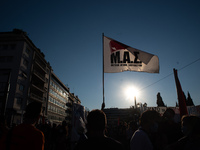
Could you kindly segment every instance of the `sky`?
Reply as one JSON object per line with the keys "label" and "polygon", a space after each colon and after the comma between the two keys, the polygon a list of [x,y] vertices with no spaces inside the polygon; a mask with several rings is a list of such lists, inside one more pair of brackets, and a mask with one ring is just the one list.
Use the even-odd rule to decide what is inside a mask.
{"label": "sky", "polygon": [[137,103],[147,103],[147,107],[156,107],[157,94],[159,91],[165,104],[174,107],[178,101],[175,82],[173,72],[173,68],[178,69],[178,75],[182,88],[186,95],[189,91],[195,105],[200,105],[200,60],[200,0],[95,0],[47,0],[28,0],[2,0],[0,3],[0,32],[12,31],[14,28],[21,29],[26,32],[32,41],[45,55],[45,59],[49,62],[52,67],[54,72],[62,82],[70,88],[70,92],[78,96],[81,100],[81,104],[89,109],[100,109],[103,99],[103,70],[102,53],[103,49],[102,38],[102,34],[130,46],[158,56],[160,68],[160,73],[131,72],[113,73],[104,73],[105,108],[128,108],[134,105],[134,100],[126,94],[128,87],[132,86],[136,88],[139,92],[136,97]]}

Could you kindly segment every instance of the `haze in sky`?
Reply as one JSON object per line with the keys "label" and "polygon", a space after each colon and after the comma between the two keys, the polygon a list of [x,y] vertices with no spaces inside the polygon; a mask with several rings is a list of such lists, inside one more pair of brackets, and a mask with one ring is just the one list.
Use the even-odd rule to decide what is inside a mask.
{"label": "haze in sky", "polygon": [[147,103],[147,106],[156,106],[157,94],[159,91],[164,102],[168,106],[175,106],[177,99],[176,87],[173,72],[173,68],[178,69],[178,76],[185,94],[189,92],[195,105],[200,105],[200,60],[200,0],[155,0],[151,1],[147,0],[81,0],[69,1],[64,0],[54,1],[42,1],[9,0],[0,2],[0,16],[1,20],[0,27],[0,32],[4,32],[11,31],[15,28],[24,30],[33,42],[45,55],[46,60],[51,64],[54,72],[64,84],[70,88],[70,92],[74,93],[80,98],[82,105],[90,109],[100,108],[103,100],[102,67],[102,46],[102,32],[106,36],[130,46],[155,55],[159,56],[160,74],[155,74],[140,72],[104,73],[105,87],[105,100],[106,108],[116,107],[121,108],[128,108],[134,104],[134,98],[128,94],[127,90],[132,87],[139,91],[136,98],[139,103]]}

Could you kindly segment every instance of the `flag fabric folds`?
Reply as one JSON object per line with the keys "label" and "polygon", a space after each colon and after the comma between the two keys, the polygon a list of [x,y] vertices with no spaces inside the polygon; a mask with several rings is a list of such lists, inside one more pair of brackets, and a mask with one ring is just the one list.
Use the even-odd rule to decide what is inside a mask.
{"label": "flag fabric folds", "polygon": [[112,39],[105,36],[103,38],[104,48],[103,46],[104,54],[103,58],[104,62],[104,73],[113,73],[127,71],[147,72],[150,73],[159,73],[159,60],[157,56],[140,50],[130,47],[124,44]]}
{"label": "flag fabric folds", "polygon": [[187,115],[188,113],[186,103],[185,97],[183,92],[182,89],[180,82],[178,78],[177,71],[176,69],[173,69],[174,73],[175,80],[177,92],[179,105],[180,117],[184,116],[182,115]]}

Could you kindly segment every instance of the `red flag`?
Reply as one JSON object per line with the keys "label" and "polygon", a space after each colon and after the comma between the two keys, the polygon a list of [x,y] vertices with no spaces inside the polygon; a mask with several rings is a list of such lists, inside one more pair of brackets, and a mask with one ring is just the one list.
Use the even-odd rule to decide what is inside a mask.
{"label": "red flag", "polygon": [[188,113],[186,105],[186,102],[184,94],[182,90],[180,82],[178,78],[177,71],[176,69],[173,69],[174,73],[175,80],[177,92],[179,105],[180,117],[184,116],[182,115],[187,115]]}

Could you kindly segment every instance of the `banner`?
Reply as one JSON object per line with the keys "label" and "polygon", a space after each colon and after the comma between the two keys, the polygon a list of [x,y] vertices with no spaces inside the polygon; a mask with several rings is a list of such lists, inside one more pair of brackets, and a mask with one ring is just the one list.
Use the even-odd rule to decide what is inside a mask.
{"label": "banner", "polygon": [[179,105],[180,114],[181,118],[183,115],[187,115],[188,113],[186,103],[185,97],[183,92],[182,89],[180,82],[178,78],[177,71],[176,69],[173,69],[174,73],[174,75],[176,86],[178,99]]}
{"label": "banner", "polygon": [[71,141],[73,142],[77,142],[79,140],[80,136],[80,134],[85,134],[86,132],[86,120],[85,111],[85,107],[79,104],[73,103],[73,109],[72,114],[73,112],[72,117],[73,115],[72,120],[72,126]]}
{"label": "banner", "polygon": [[104,37],[104,57],[104,73],[113,73],[127,71],[147,72],[150,73],[159,73],[159,60],[157,56],[140,50],[130,47],[124,44],[112,39],[105,36]]}

